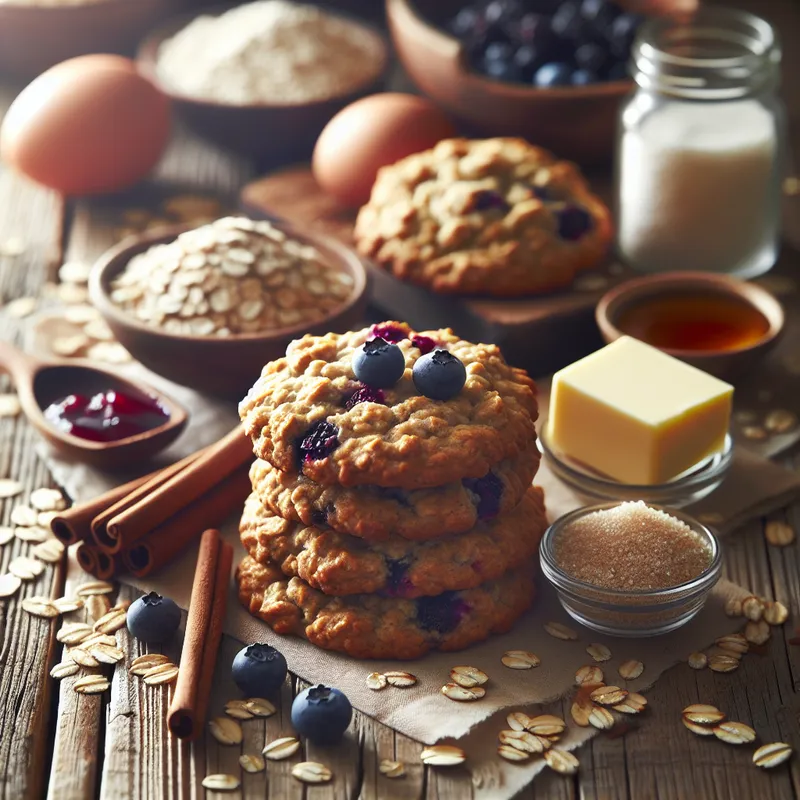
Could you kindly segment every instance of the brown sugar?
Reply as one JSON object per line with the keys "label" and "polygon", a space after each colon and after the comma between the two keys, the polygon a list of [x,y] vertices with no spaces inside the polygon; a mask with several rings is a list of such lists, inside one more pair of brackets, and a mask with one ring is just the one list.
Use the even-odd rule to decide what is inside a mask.
{"label": "brown sugar", "polygon": [[559,567],[573,578],[605,589],[643,591],[673,587],[698,577],[712,562],[712,551],[707,541],[681,520],[640,501],[623,503],[613,508],[593,512],[577,519],[560,532],[554,544],[554,558]]}

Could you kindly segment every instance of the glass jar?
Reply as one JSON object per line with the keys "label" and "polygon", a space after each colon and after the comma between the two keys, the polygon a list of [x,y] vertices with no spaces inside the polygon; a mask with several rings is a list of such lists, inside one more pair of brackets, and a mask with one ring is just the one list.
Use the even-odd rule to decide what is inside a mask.
{"label": "glass jar", "polygon": [[637,87],[621,108],[616,166],[617,244],[620,259],[641,272],[697,270],[751,278],[769,271],[777,258],[782,169],[786,144],[785,112],[777,94],[781,53],[775,30],[765,21],[748,13],[722,8],[702,8],[693,15],[680,18],[653,18],[642,26],[631,56]]}

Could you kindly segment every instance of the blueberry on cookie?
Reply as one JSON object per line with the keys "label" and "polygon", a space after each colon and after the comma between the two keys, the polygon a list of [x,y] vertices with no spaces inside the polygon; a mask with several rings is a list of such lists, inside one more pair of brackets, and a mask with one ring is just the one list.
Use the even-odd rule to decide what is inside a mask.
{"label": "blueberry on cookie", "polygon": [[353,370],[357,378],[369,387],[380,388],[387,388],[393,386],[403,375],[405,368],[405,361],[403,353],[398,346],[379,337],[376,337],[367,341],[355,351],[353,358]]}
{"label": "blueberry on cookie", "polygon": [[446,401],[456,396],[462,389],[466,381],[466,371],[463,363],[455,356],[443,349],[437,349],[431,353],[421,356],[414,364],[412,375],[414,383],[421,394],[432,399]]}

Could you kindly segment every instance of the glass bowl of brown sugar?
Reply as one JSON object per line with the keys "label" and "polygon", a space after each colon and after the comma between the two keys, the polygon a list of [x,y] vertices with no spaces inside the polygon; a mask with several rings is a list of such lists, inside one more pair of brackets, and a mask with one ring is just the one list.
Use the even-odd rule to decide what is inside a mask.
{"label": "glass bowl of brown sugar", "polygon": [[543,573],[554,586],[564,609],[582,625],[605,634],[626,637],[654,636],[670,632],[684,625],[700,611],[721,574],[721,552],[718,540],[709,529],[685,513],[637,501],[600,504],[582,508],[564,515],[549,527],[541,541],[540,560]]}

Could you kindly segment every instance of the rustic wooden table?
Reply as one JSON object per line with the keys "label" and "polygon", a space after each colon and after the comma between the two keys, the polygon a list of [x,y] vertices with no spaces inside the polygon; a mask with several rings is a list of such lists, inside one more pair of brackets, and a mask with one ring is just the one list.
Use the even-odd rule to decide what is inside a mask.
{"label": "rustic wooden table", "polygon": [[[152,800],[203,796],[202,777],[213,772],[240,774],[238,758],[241,753],[259,753],[265,742],[290,731],[288,713],[293,693],[303,687],[296,679],[284,686],[278,715],[245,724],[245,740],[240,747],[221,747],[209,735],[192,745],[178,744],[168,736],[164,721],[170,688],[146,689],[121,666],[114,670],[110,695],[88,696],[75,694],[70,677],[57,684],[48,674],[61,655],[56,635],[60,622],[31,617],[20,608],[23,596],[70,594],[89,577],[62,564],[49,566],[39,580],[25,584],[16,598],[0,602],[0,789],[3,798]],[[791,621],[774,635],[764,656],[745,659],[740,669],[729,676],[691,670],[684,663],[664,674],[648,694],[650,709],[638,729],[616,740],[598,736],[579,753],[581,769],[574,779],[546,771],[518,797],[559,799],[584,798],[763,800],[800,797],[800,758],[772,774],[753,769],[749,753],[717,742],[698,741],[681,726],[678,712],[690,702],[716,702],[736,718],[751,721],[762,741],[786,740],[800,750],[797,683],[800,679],[800,648],[788,645],[800,615],[800,541],[782,550],[767,545],[763,535],[765,520],[756,520],[726,540],[725,575],[763,597],[780,600],[791,609]],[[305,755],[328,763],[336,777],[328,786],[306,788],[290,777],[290,762],[270,763],[266,774],[242,775],[242,790],[230,796],[252,798],[470,798],[473,790],[466,769],[430,771],[419,764],[421,745],[358,713],[343,744],[323,750],[309,746]],[[66,202],[52,192],[33,186],[0,166],[0,300],[41,295],[44,285],[56,281],[58,266],[66,260],[91,261],[119,235],[110,203]],[[251,174],[248,166],[180,134],[158,173],[158,183],[232,194]],[[37,436],[21,417],[0,419],[0,476],[18,479],[29,489],[52,483],[36,452]],[[212,713],[220,713],[225,700],[238,696],[230,680],[229,664],[240,644],[226,637],[218,659]],[[764,0],[788,41],[800,34],[800,9],[794,0]],[[406,761],[408,775],[391,782],[377,772],[382,758]],[[0,310],[0,338],[22,341],[19,324]],[[791,44],[787,56],[792,98],[798,97],[798,55]],[[800,530],[800,502],[774,515]],[[15,540],[2,549],[0,573],[25,545]],[[783,271],[800,268],[800,253],[786,251]],[[0,88],[0,111],[6,108],[15,90]],[[781,458],[789,468],[800,468],[797,452]],[[12,503],[4,503],[0,524],[7,524]],[[797,131],[800,104],[789,103]],[[135,597],[124,585],[117,591],[120,599]],[[136,655],[138,644],[130,639],[124,646]],[[169,655],[177,661],[180,643],[175,642]],[[0,392],[7,391],[6,379],[0,377]],[[762,2],[751,0],[750,5],[761,10]]]}

